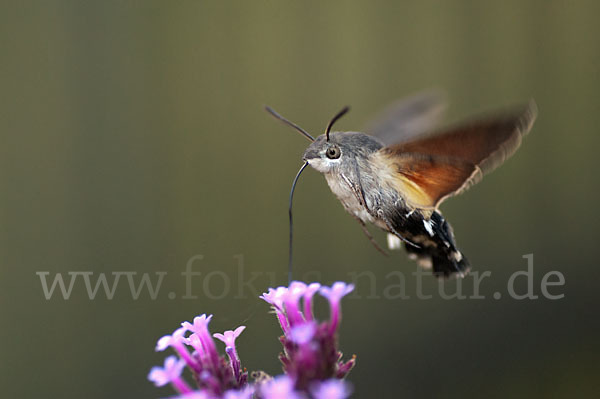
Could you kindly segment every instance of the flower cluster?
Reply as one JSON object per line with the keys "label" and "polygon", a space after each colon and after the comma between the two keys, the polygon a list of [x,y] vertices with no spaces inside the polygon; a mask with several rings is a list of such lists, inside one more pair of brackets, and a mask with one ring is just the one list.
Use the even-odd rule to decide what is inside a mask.
{"label": "flower cluster", "polygon": [[[162,351],[170,347],[178,356],[170,356],[165,359],[164,366],[151,368],[148,378],[157,386],[171,385],[180,394],[179,399],[347,399],[351,393],[350,385],[343,380],[355,364],[355,356],[346,362],[342,362],[342,353],[337,350],[337,333],[341,318],[341,298],[353,290],[353,285],[338,282],[329,287],[314,283],[292,282],[289,287],[272,288],[260,297],[273,307],[284,334],[280,339],[284,350],[280,356],[284,374],[273,378],[263,373],[257,373],[255,384],[248,383],[248,373],[242,367],[236,348],[235,341],[245,328],[244,326],[219,334],[210,335],[208,325],[213,315],[200,315],[191,322],[183,322],[180,328],[158,340],[155,350]],[[312,309],[313,297],[317,292],[330,302],[330,320],[319,323],[315,318]],[[187,366],[197,388],[193,388],[182,378],[182,372]],[[224,343],[226,356],[219,355],[213,337]]]}
{"label": "flower cluster", "polygon": [[[208,399],[224,397],[228,399],[241,398],[251,398],[253,391],[247,384],[248,373],[242,369],[235,345],[235,340],[246,327],[241,326],[232,331],[226,331],[222,334],[212,335],[224,343],[227,359],[218,353],[215,343],[208,330],[208,325],[212,317],[204,314],[194,318],[193,322],[183,322],[182,326],[169,335],[164,336],[158,340],[155,351],[162,351],[170,347],[179,355],[179,359],[175,356],[167,357],[163,367],[153,367],[148,377],[157,386],[162,386],[170,383],[176,391],[182,394],[182,398]],[[199,390],[195,391],[185,382],[181,376],[183,369],[187,366],[190,370]],[[192,352],[188,350],[191,346]],[[190,332],[189,336],[185,335]]]}
{"label": "flower cluster", "polygon": [[[289,287],[279,287],[275,289],[271,289],[260,297],[272,306],[276,314],[284,334],[280,339],[285,351],[280,356],[284,371],[294,382],[296,390],[307,391],[317,381],[325,381],[331,379],[341,379],[345,377],[355,364],[355,357],[345,362],[341,361],[342,355],[337,348],[337,331],[341,318],[340,302],[343,296],[352,291],[354,287],[338,281],[331,287],[322,287],[318,282],[307,285],[301,282],[292,282]],[[330,307],[330,320],[320,323],[315,320],[312,307],[313,297],[318,292],[328,299]]]}

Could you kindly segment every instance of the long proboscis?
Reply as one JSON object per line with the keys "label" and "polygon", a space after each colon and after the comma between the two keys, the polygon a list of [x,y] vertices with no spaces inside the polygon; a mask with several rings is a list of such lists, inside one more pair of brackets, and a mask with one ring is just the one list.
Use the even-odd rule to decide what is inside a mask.
{"label": "long proboscis", "polygon": [[292,272],[293,250],[293,217],[292,210],[293,198],[295,187],[300,176],[303,171],[309,164],[308,162],[305,162],[299,170],[293,181],[290,193],[289,200],[289,248],[288,271],[288,281],[291,282],[292,280]]}
{"label": "long proboscis", "polygon": [[315,138],[308,133],[308,132],[296,124],[290,121],[278,113],[270,107],[269,106],[265,106],[265,110],[272,115],[272,116],[288,125],[295,129],[308,139],[309,141],[314,142]]}

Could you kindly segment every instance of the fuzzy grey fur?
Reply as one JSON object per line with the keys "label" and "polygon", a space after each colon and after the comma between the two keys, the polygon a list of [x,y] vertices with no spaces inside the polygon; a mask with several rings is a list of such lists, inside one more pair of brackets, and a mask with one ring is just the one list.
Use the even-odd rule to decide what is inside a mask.
{"label": "fuzzy grey fur", "polygon": [[[387,179],[395,179],[378,155],[378,151],[385,146],[378,138],[357,132],[332,132],[328,142],[324,134],[320,136],[304,151],[303,159],[316,170],[324,174],[329,186],[346,210],[362,224],[371,223],[405,241],[407,252],[423,266],[434,269],[436,275],[448,276],[456,273],[461,276],[468,268],[468,264],[456,247],[451,229],[438,211],[424,210],[408,206],[402,195]],[[336,159],[329,159],[326,151],[332,147],[340,148],[340,156]]]}
{"label": "fuzzy grey fur", "polygon": [[[306,150],[302,158],[324,175],[332,191],[342,203],[345,209],[363,222],[372,223],[385,230],[390,230],[384,219],[391,219],[397,212],[399,207],[406,208],[404,202],[397,191],[390,188],[382,179],[381,166],[374,162],[373,154],[385,146],[377,138],[358,132],[332,132],[330,136],[330,142],[326,141],[325,135],[319,136]],[[342,153],[338,159],[329,159],[326,154],[327,149],[336,145]]]}

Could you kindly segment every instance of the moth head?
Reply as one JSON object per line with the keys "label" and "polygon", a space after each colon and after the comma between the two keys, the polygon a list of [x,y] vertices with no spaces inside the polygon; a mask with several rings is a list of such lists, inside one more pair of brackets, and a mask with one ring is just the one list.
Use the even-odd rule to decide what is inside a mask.
{"label": "moth head", "polygon": [[330,132],[334,123],[349,111],[349,107],[345,107],[336,114],[329,122],[323,135],[317,137],[316,139],[299,126],[285,118],[269,107],[264,107],[270,114],[296,130],[312,142],[303,154],[303,160],[322,173],[330,173],[344,166],[349,166],[359,157],[364,156],[383,147],[382,143],[373,137],[362,133],[354,132]]}
{"label": "moth head", "polygon": [[313,168],[322,173],[330,173],[342,170],[363,160],[366,160],[369,155],[383,147],[382,143],[372,136],[358,132],[330,132],[328,141],[325,134],[318,137],[306,150],[303,155],[303,160],[309,163]]}
{"label": "moth head", "polygon": [[303,160],[308,163],[317,170],[322,173],[328,173],[333,171],[343,163],[352,157],[352,149],[348,144],[344,136],[348,133],[342,132],[332,132],[334,133],[325,134],[318,136],[314,142],[306,149],[303,155]]}
{"label": "moth head", "polygon": [[303,160],[308,163],[314,168],[323,173],[329,173],[344,161],[348,157],[343,155],[347,153],[349,149],[345,144],[343,138],[345,133],[339,132],[331,132],[332,127],[336,121],[349,111],[349,107],[347,106],[341,110],[331,119],[326,128],[324,134],[316,138],[310,146],[306,150],[303,155]]}

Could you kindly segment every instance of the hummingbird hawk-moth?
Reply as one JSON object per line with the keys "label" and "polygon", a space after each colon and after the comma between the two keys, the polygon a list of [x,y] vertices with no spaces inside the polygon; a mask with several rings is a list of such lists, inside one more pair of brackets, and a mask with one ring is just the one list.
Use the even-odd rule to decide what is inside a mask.
{"label": "hummingbird hawk-moth", "polygon": [[350,131],[331,131],[333,124],[348,111],[348,107],[341,110],[328,124],[324,134],[314,138],[302,128],[266,107],[271,114],[297,130],[312,142],[303,154],[304,166],[309,165],[323,174],[331,190],[341,202],[346,211],[359,222],[367,236],[377,249],[384,253],[367,229],[366,224],[373,224],[388,233],[388,245],[390,249],[399,248],[403,242],[409,257],[425,268],[431,269],[436,276],[463,276],[469,271],[469,262],[457,247],[451,227],[439,210],[440,204],[448,198],[463,192],[501,164],[517,150],[524,135],[529,132],[536,117],[537,109],[534,102],[493,114],[471,119],[439,131],[435,126],[445,108],[438,93],[428,92],[413,96],[390,107],[366,129],[369,134]]}

